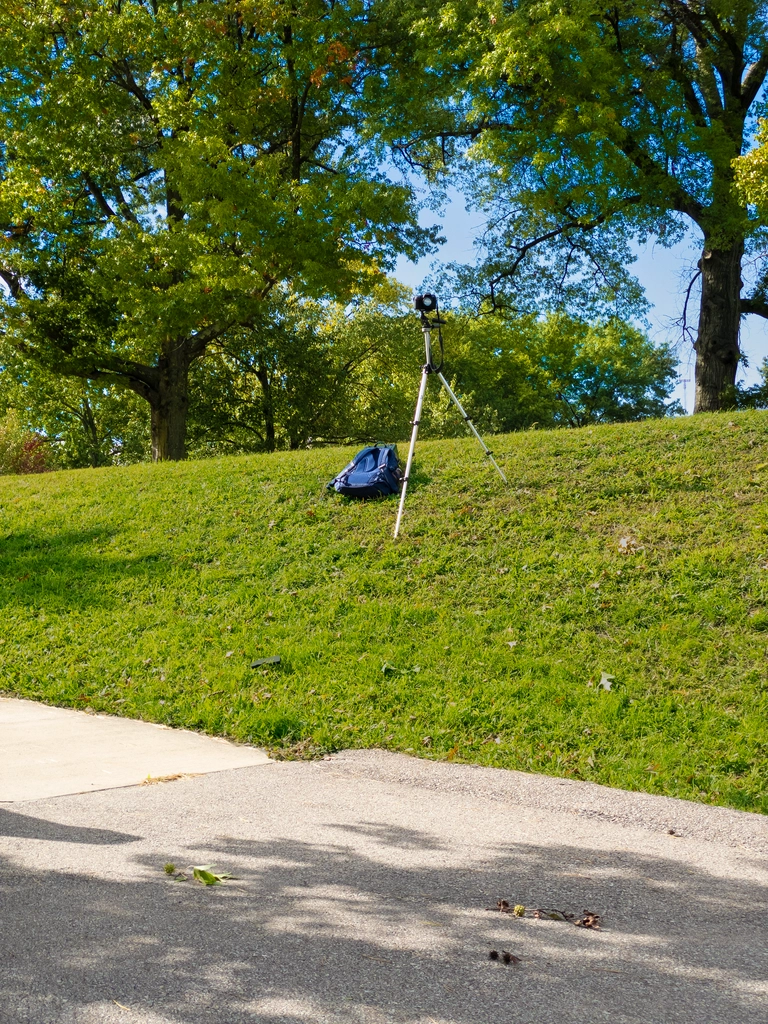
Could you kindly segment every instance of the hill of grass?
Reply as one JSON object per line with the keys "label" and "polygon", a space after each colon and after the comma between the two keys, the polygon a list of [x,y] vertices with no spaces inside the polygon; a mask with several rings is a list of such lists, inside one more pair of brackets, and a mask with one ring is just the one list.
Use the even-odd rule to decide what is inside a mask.
{"label": "hill of grass", "polygon": [[[441,758],[541,772],[768,812],[768,509],[768,416],[746,413],[494,438],[494,450],[511,483],[505,489],[471,439],[420,443],[401,538],[392,540],[396,501],[354,503],[325,493],[324,484],[349,458],[350,450],[337,449],[0,479],[0,686],[6,693],[222,734],[299,756],[351,746],[377,746]],[[251,668],[252,660],[280,654],[280,666]]]}

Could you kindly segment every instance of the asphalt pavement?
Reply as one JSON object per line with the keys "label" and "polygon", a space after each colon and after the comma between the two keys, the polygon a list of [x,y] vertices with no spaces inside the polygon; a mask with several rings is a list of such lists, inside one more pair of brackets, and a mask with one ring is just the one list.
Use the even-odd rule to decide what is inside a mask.
{"label": "asphalt pavement", "polygon": [[[130,784],[98,774],[97,743],[120,763],[120,740],[95,738],[119,720],[88,716],[60,719],[60,747],[76,733],[80,738],[58,762],[50,721],[45,764],[31,751],[35,711],[0,700],[0,1023],[9,1024],[541,1024],[609,1021],[616,1024],[765,1024],[768,1010],[768,818],[757,815],[516,772],[433,762],[380,751],[348,751],[314,762],[273,762],[254,750],[218,741],[131,722],[153,743],[201,742],[199,761],[170,756],[154,771],[134,729],[124,753],[137,759]],[[194,866],[236,876],[211,887],[194,880]],[[37,778],[33,799],[18,781],[25,773]],[[499,900],[525,908],[523,917],[498,910]],[[242,757],[255,759],[243,768],[223,763]]]}

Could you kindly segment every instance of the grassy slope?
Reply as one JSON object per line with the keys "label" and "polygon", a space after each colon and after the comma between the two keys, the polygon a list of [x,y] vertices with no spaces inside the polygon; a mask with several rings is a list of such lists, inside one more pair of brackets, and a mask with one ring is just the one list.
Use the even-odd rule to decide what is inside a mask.
{"label": "grassy slope", "polygon": [[[400,542],[391,541],[395,502],[351,503],[325,494],[323,485],[348,458],[348,451],[334,450],[0,479],[0,686],[9,693],[219,733],[296,753],[373,744],[430,756],[530,770],[768,811],[768,744],[766,662],[768,651],[768,416],[748,413],[495,438],[495,450],[511,481],[505,490],[471,440],[422,443]],[[278,653],[284,661],[279,668],[251,670],[250,660]],[[595,686],[603,671],[616,677],[610,693]]]}

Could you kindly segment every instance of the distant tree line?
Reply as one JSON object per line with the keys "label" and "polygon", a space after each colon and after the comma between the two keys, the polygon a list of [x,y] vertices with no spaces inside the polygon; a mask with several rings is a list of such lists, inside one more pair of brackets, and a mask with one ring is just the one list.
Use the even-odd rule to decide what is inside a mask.
{"label": "distant tree line", "polygon": [[405,384],[420,336],[384,294],[396,258],[434,252],[440,236],[420,216],[453,184],[485,221],[472,265],[445,268],[440,285],[461,298],[449,367],[486,430],[657,415],[668,407],[672,352],[654,348],[632,327],[647,305],[631,272],[632,243],[652,237],[668,246],[692,226],[701,237],[701,257],[687,287],[684,326],[696,350],[696,411],[717,410],[735,401],[741,318],[768,315],[764,135],[754,144],[768,70],[767,5],[760,0],[616,2],[608,8],[587,0],[564,5],[546,0],[303,0],[298,4],[261,0],[7,0],[0,9],[0,362],[7,437],[31,430],[24,443],[38,466],[46,446],[73,465],[276,447],[403,433],[412,399]]}
{"label": "distant tree line", "polygon": [[[257,332],[234,333],[212,345],[208,357],[190,368],[187,448],[193,457],[302,448],[313,445],[407,439],[424,352],[422,332],[403,288],[389,282],[359,305],[298,301],[287,296]],[[680,411],[669,398],[676,381],[676,357],[670,348],[654,346],[638,328],[617,320],[594,326],[562,315],[510,319],[447,313],[445,370],[474,421],[486,432],[574,426],[657,417]],[[151,458],[151,432],[138,395],[116,385],[68,379],[9,352],[0,382],[0,469],[6,472],[131,463]],[[437,388],[422,421],[422,436],[462,436],[466,426]]]}

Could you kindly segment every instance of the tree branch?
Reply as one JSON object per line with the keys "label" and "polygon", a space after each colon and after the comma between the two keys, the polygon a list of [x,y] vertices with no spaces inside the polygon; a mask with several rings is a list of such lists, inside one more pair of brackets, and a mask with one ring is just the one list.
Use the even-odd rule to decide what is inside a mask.
{"label": "tree branch", "polygon": [[[62,375],[88,380],[105,380],[128,387],[145,397],[159,387],[160,374],[157,368],[115,356],[109,356],[97,361],[58,362],[56,366],[56,372]],[[34,360],[35,354],[31,347],[27,347],[21,352]],[[134,385],[140,385],[141,389]]]}
{"label": "tree branch", "polygon": [[114,187],[119,207],[125,218],[127,220],[138,226],[139,224],[139,220],[130,207],[119,185],[116,183]]}
{"label": "tree branch", "polygon": [[691,344],[695,346],[695,340],[692,329],[688,325],[688,308],[692,290],[696,282],[701,276],[700,268],[692,277],[687,286],[682,313],[680,318],[671,322],[680,327],[683,338],[687,338]]}
{"label": "tree branch", "polygon": [[739,62],[743,61],[743,45],[728,27],[721,21],[720,17],[710,3],[704,2],[704,11],[706,16],[718,34],[725,42],[735,62]]}
{"label": "tree branch", "polygon": [[712,63],[709,58],[706,46],[700,45],[697,40],[696,47],[697,62],[699,68],[698,83],[705,101],[708,116],[713,119],[724,110],[724,101],[720,94],[714,72]]}
{"label": "tree branch", "polygon": [[744,111],[748,110],[762,86],[768,73],[768,50],[766,50],[747,70],[742,83],[741,98],[741,104]]}
{"label": "tree branch", "polygon": [[192,361],[203,355],[208,345],[219,338],[238,322],[232,319],[227,321],[219,321],[204,328],[202,328],[194,334],[185,339],[189,345],[188,352]]}
{"label": "tree branch", "polygon": [[645,177],[660,180],[671,186],[673,206],[676,212],[685,214],[698,224],[704,215],[704,207],[681,186],[679,182],[675,179],[651,157],[643,151],[634,139],[630,135],[624,143],[618,142],[617,146],[624,154]]}
{"label": "tree branch", "polygon": [[87,186],[89,191],[102,211],[108,218],[113,219],[117,217],[116,213],[109,204],[103,193],[99,187],[88,174],[87,172],[83,172],[83,179]]}
{"label": "tree branch", "polygon": [[694,88],[692,80],[683,72],[681,67],[673,69],[673,78],[677,80],[682,87],[684,98],[688,109],[697,127],[702,128],[708,128],[707,117],[707,112],[700,100]]}
{"label": "tree branch", "polygon": [[[528,253],[533,249],[553,239],[572,231],[579,231],[588,232],[597,228],[620,210],[613,210],[599,215],[591,221],[584,223],[578,219],[572,219],[520,246],[511,246],[518,253],[511,266],[493,277],[490,282],[492,289],[503,280],[513,276]],[[638,195],[631,195],[624,199],[622,206],[629,206],[641,201],[642,197]]]}
{"label": "tree branch", "polygon": [[667,0],[669,10],[671,15],[691,33],[698,47],[704,48],[709,46],[710,41],[704,27],[703,21],[700,16],[696,15],[683,0]]}
{"label": "tree branch", "polygon": [[740,309],[742,314],[753,314],[768,319],[768,301],[755,297],[750,298],[742,298],[740,301]]}
{"label": "tree branch", "polygon": [[134,77],[127,59],[122,59],[122,70],[115,61],[111,65],[115,74],[114,81],[117,85],[138,99],[140,103],[152,116],[155,121],[155,112],[150,98],[139,86]]}
{"label": "tree branch", "polygon": [[22,290],[20,276],[14,272],[0,267],[0,278],[7,286],[12,298],[17,299]]}

